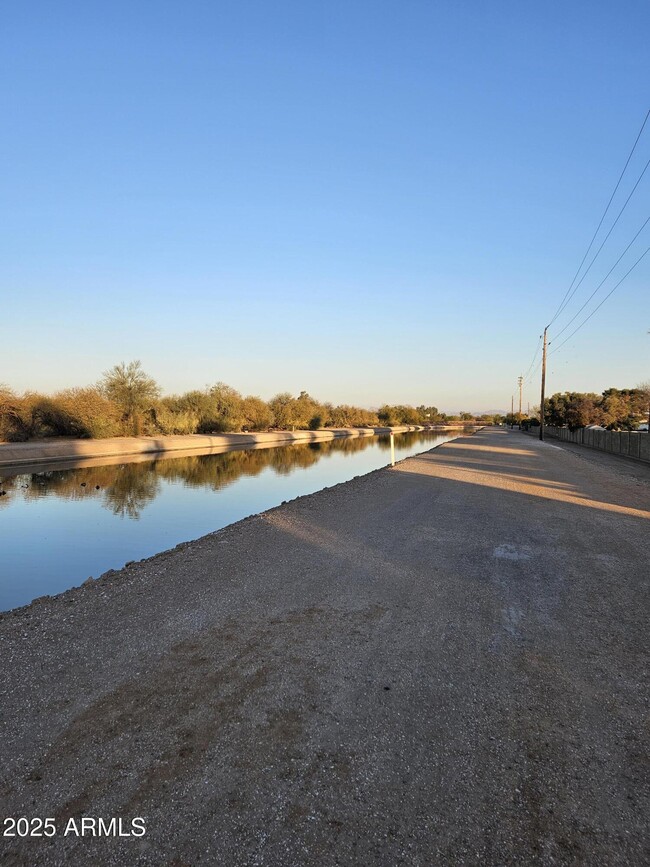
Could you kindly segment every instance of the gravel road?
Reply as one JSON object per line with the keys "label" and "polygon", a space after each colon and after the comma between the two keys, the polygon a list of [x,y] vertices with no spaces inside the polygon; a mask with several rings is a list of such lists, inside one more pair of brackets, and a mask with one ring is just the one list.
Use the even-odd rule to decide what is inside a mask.
{"label": "gravel road", "polygon": [[[650,467],[546,444],[518,432],[489,428],[388,468],[282,506],[53,598],[47,598],[0,618],[1,810],[6,817],[53,818],[54,836],[0,838],[2,865],[209,865],[277,867],[309,865],[640,865],[650,863],[648,743],[648,576],[650,561]],[[113,817],[122,819],[123,836],[91,836]],[[80,837],[80,816],[93,820]]]}

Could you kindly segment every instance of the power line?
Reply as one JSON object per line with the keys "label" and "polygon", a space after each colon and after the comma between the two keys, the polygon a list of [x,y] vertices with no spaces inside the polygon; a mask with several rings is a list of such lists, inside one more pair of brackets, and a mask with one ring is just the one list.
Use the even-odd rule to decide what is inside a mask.
{"label": "power line", "polygon": [[542,340],[542,336],[540,335],[536,350],[532,360],[525,374],[524,375],[524,379],[528,379],[527,378],[534,364],[538,353],[540,349]]}
{"label": "power line", "polygon": [[549,324],[549,326],[554,322],[562,310],[579,274],[605,218],[631,159],[650,115],[650,108],[646,115],[630,152],[616,184],[590,242],[579,266],[559,306]]}
{"label": "power line", "polygon": [[575,335],[598,310],[636,267],[647,254],[650,250],[650,245],[619,281],[593,310],[583,321],[559,346],[555,348],[551,354],[556,352]]}
{"label": "power line", "polygon": [[[548,329],[557,319],[574,296],[600,254],[650,165],[650,160],[647,162],[601,244],[578,282],[576,283],[610,208],[642,135],[650,115],[650,109],[648,109],[637,135],[605,208],[577,270],[563,298],[549,323],[545,328],[540,342],[543,338],[543,357],[535,367],[535,362],[539,349],[539,343],[525,377],[519,379],[521,389],[522,380],[532,379],[541,366],[540,440],[544,440],[544,419],[545,379],[548,341],[547,336]],[[605,297],[554,351],[557,351],[581,329],[629,275],[650,250],[650,246],[637,260]],[[649,217],[588,299],[558,334],[562,334],[585,308],[594,297],[617,266],[650,220]]]}
{"label": "power line", "polygon": [[582,306],[558,333],[553,336],[555,341],[571,324],[578,316],[597,293],[614,270],[641,233],[650,220],[649,216],[644,223],[619,257],[615,263]]}
{"label": "power line", "polygon": [[555,319],[562,312],[575,294],[589,272],[595,262],[616,225],[649,166],[650,166],[650,159],[649,159],[636,182],[632,190],[628,196],[624,204],[605,237],[589,265],[561,308],[556,314]]}
{"label": "power line", "polygon": [[[534,374],[533,368],[542,344],[542,335],[540,335],[536,349],[534,355],[528,368],[523,376],[523,379],[527,384]],[[539,364],[536,366],[539,367]],[[533,371],[533,373],[530,372]]]}
{"label": "power line", "polygon": [[531,384],[533,380],[536,376],[540,368],[542,363],[542,358],[537,363],[533,371],[531,372],[526,381],[526,384]]}

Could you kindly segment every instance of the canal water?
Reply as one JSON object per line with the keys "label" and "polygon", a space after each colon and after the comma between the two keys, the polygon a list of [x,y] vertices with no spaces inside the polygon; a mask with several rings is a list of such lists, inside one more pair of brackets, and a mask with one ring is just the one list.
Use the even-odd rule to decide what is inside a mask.
{"label": "canal water", "polygon": [[[14,474],[0,471],[0,558],[0,611],[30,603],[36,597],[59,593],[88,579],[175,546],[179,542],[191,540],[301,495],[306,495],[390,464],[390,443],[388,434],[277,447],[141,460],[110,464],[105,463]],[[409,432],[395,435],[396,460],[431,449],[453,438],[456,434],[429,432]]]}

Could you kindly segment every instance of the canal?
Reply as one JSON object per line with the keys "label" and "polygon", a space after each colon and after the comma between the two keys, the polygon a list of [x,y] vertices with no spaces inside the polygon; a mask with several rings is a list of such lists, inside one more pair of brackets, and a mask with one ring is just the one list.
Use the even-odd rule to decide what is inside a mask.
{"label": "canal", "polygon": [[[179,457],[140,458],[127,462],[48,468],[33,472],[0,471],[0,611],[27,604],[39,596],[56,594],[133,560],[145,558],[302,495],[309,494],[390,464],[390,443],[388,434],[275,447],[237,450],[219,454],[192,454]],[[396,461],[427,450],[453,439],[457,434],[425,431],[395,434]]]}

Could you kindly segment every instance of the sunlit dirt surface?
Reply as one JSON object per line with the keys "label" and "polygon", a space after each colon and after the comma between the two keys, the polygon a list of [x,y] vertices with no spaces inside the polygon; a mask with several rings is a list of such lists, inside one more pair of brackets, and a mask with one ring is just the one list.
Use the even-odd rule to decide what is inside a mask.
{"label": "sunlit dirt surface", "polygon": [[15,865],[396,865],[637,865],[646,863],[648,833],[647,650],[650,479],[647,468],[590,459],[513,432],[487,430],[396,466],[281,506],[0,620],[3,801],[7,816],[53,816],[59,829],[81,816],[145,818],[145,837],[4,839],[4,863]]}

